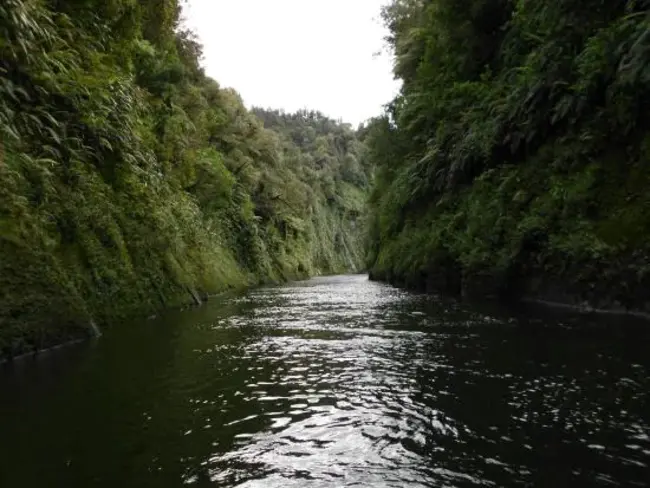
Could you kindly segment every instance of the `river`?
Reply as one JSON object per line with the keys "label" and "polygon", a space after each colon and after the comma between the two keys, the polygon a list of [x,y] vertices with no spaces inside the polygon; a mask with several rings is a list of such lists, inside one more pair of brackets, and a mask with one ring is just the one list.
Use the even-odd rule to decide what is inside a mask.
{"label": "river", "polygon": [[588,319],[582,317],[499,310],[492,306],[470,307],[451,300],[405,292],[355,275],[321,278],[223,296],[198,309],[167,313],[159,319],[113,327],[95,342],[62,349],[0,367],[0,487],[118,488],[135,487],[370,487],[647,486],[650,481],[650,326],[608,318]]}

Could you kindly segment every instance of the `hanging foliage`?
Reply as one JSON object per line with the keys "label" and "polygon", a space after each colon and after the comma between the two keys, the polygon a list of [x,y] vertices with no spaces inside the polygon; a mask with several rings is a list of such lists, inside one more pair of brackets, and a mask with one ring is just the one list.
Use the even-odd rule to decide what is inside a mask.
{"label": "hanging foliage", "polygon": [[[226,288],[296,276],[355,269],[361,265],[358,219],[366,186],[366,170],[358,165],[359,144],[352,130],[321,115],[275,115],[292,123],[292,131],[265,119],[273,112],[248,112],[237,94],[205,76],[200,66],[201,47],[192,34],[179,28],[179,3],[175,0],[42,0],[4,0],[0,6],[0,290],[0,359],[91,332],[91,323],[108,324],[129,316],[144,314]],[[298,132],[306,134],[302,144],[293,139]]]}
{"label": "hanging foliage", "polygon": [[647,305],[638,290],[649,290],[647,234],[650,230],[649,132],[650,74],[650,3],[642,0],[601,1],[429,0],[394,0],[383,12],[390,34],[388,40],[396,55],[395,72],[404,84],[386,117],[375,120],[367,130],[369,153],[377,171],[372,198],[370,266],[375,276],[413,286],[493,293],[528,293],[570,301],[600,303],[604,306],[642,308]]}

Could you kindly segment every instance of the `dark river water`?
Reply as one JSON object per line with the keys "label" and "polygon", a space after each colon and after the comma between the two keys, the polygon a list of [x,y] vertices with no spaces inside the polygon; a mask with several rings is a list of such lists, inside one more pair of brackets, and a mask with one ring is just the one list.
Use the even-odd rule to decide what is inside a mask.
{"label": "dark river water", "polygon": [[167,314],[161,319],[113,327],[97,342],[68,348],[0,367],[0,487],[248,487],[421,487],[524,486],[537,487],[650,486],[650,324],[630,324],[607,318],[599,320],[477,308],[429,296],[413,294],[369,281],[364,275],[317,279],[217,298],[202,308]]}

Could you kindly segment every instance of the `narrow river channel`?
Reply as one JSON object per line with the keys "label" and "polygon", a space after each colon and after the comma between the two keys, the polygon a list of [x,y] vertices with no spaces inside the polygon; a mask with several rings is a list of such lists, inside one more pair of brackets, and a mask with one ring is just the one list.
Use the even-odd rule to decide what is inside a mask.
{"label": "narrow river channel", "polygon": [[650,325],[615,320],[502,311],[411,293],[369,281],[366,276],[341,276],[316,279],[216,298],[202,308],[165,314],[164,318],[114,327],[95,343],[70,347],[0,367],[0,486],[4,488],[179,487],[417,487],[526,486],[535,487],[650,486]]}

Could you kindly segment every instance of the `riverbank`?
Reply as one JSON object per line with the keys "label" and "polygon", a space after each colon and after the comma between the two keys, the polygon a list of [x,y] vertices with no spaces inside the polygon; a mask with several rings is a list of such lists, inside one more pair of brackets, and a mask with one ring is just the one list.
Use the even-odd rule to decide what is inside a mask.
{"label": "riverbank", "polygon": [[[212,294],[200,293],[194,290],[187,290],[185,294],[180,294],[174,299],[165,304],[161,304],[157,307],[144,305],[138,310],[133,310],[126,314],[122,314],[112,322],[104,321],[98,325],[92,317],[88,316],[69,317],[63,322],[41,320],[37,322],[18,324],[13,327],[0,327],[0,364],[20,358],[37,355],[57,348],[78,343],[101,336],[101,331],[119,320],[135,320],[153,317],[162,312],[177,309],[183,309],[195,306],[200,306],[209,299],[225,292]],[[225,288],[229,290],[245,289],[247,287],[239,285]]]}
{"label": "riverbank", "polygon": [[590,281],[580,281],[568,276],[555,277],[540,275],[525,277],[515,277],[504,274],[469,273],[457,265],[449,265],[415,275],[403,276],[375,271],[369,273],[370,280],[386,282],[398,287],[431,294],[441,293],[471,302],[494,301],[537,305],[548,308],[559,309],[586,314],[627,316],[650,321],[650,300],[639,290],[650,290],[650,288],[640,288],[633,294],[626,294],[626,288],[616,286],[616,279],[611,283],[596,280]]}
{"label": "riverbank", "polygon": [[[96,324],[93,318],[86,317],[76,319],[70,318],[68,323],[43,322],[36,326],[24,327],[19,330],[0,327],[0,364],[19,359],[40,354],[63,347],[80,343],[91,339],[100,337],[104,329],[115,325],[116,321]],[[162,304],[158,307],[144,307],[129,314],[122,314],[120,321],[132,321],[154,319],[167,312],[175,310],[182,311],[203,306],[216,298],[226,296],[232,293],[239,293],[255,287],[277,285],[296,280],[302,280],[314,277],[334,275],[347,270],[340,269],[325,273],[317,271],[312,275],[298,272],[285,275],[280,278],[266,278],[246,283],[239,282],[227,284],[220,288],[211,292],[192,290],[188,289],[166,304]]]}

